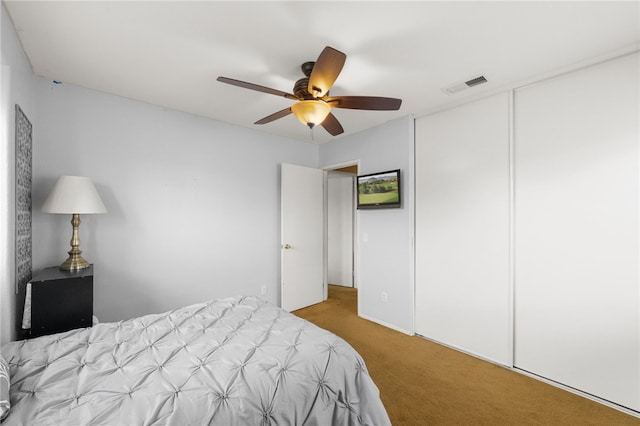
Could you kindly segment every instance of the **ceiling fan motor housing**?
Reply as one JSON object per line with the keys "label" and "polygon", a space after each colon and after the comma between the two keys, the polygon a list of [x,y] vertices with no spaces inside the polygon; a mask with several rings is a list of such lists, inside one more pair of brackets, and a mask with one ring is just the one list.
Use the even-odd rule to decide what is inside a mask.
{"label": "ceiling fan motor housing", "polygon": [[308,91],[309,77],[305,77],[296,81],[294,85],[293,91],[294,95],[301,99],[310,99],[311,97]]}
{"label": "ceiling fan motor housing", "polygon": [[[316,98],[313,94],[309,93],[308,89],[309,81],[309,77],[305,77],[296,81],[294,85],[293,91],[294,95],[300,99],[305,100],[322,99],[320,98]],[[328,91],[327,94],[321,98],[323,99],[329,95]]]}
{"label": "ceiling fan motor housing", "polygon": [[310,62],[306,62],[301,65],[301,70],[305,76],[297,81],[294,85],[293,90],[294,95],[304,100],[309,100],[316,99],[316,96],[309,92],[308,85],[309,87],[309,80],[315,64],[315,62],[311,61]]}

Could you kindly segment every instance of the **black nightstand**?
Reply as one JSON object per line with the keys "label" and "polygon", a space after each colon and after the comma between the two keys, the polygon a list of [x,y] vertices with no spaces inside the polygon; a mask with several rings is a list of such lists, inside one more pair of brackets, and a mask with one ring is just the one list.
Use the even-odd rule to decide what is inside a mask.
{"label": "black nightstand", "polygon": [[24,298],[17,303],[19,321],[17,325],[19,337],[27,338],[45,335],[92,326],[93,310],[93,264],[87,268],[77,271],[62,271],[57,267],[47,268],[33,274],[31,281],[31,330],[21,330],[24,302]]}

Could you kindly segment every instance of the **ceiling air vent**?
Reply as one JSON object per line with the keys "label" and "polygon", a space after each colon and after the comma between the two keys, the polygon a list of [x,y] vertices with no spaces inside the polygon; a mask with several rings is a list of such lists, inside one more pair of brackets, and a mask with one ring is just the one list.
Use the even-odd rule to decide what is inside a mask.
{"label": "ceiling air vent", "polygon": [[484,76],[480,76],[475,78],[474,78],[465,82],[466,85],[470,87],[472,87],[487,82],[487,80]]}
{"label": "ceiling air vent", "polygon": [[443,89],[447,94],[453,94],[461,91],[487,82],[487,80],[484,76],[480,75],[480,76],[470,79],[462,83],[458,83]]}

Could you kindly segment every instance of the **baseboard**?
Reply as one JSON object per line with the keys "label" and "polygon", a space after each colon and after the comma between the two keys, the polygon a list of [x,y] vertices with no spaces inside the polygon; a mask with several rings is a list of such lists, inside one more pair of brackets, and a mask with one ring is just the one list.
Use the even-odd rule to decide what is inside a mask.
{"label": "baseboard", "polygon": [[406,330],[380,320],[359,313],[358,316],[362,318],[375,323],[394,330],[402,333],[407,335],[414,336],[415,334],[411,331]]}
{"label": "baseboard", "polygon": [[434,343],[465,354],[481,360],[504,368],[511,369],[511,366],[500,361],[485,357],[479,354],[461,348],[457,346],[452,345],[418,334],[414,335],[423,339]]}
{"label": "baseboard", "polygon": [[434,343],[471,356],[478,359],[526,376],[561,389],[606,406],[617,410],[634,417],[640,418],[640,412],[633,410],[629,408],[604,399],[598,397],[580,390],[546,378],[516,367],[504,364],[469,351],[417,334],[416,336]]}
{"label": "baseboard", "polygon": [[593,401],[617,410],[634,417],[640,418],[640,412],[631,409],[626,407],[590,394],[560,383],[516,367],[504,367],[510,370],[545,383],[569,392]]}

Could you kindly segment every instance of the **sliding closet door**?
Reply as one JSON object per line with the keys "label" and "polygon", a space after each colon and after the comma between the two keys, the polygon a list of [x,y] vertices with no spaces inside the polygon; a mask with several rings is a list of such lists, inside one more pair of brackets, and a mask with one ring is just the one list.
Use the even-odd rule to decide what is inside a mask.
{"label": "sliding closet door", "polygon": [[639,88],[638,58],[637,54],[538,83],[515,93],[515,365],[519,368],[636,410],[640,409],[639,176]]}
{"label": "sliding closet door", "polygon": [[416,120],[416,332],[426,337],[505,365],[512,365],[509,271],[509,95],[503,94]]}

